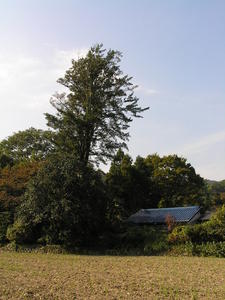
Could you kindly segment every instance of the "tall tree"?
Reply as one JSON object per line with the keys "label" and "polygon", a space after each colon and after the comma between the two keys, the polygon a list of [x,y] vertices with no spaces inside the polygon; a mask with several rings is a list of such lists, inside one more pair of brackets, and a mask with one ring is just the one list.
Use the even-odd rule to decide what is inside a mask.
{"label": "tall tree", "polygon": [[132,78],[127,75],[124,75],[120,68],[121,53],[113,50],[106,51],[103,46],[98,44],[90,49],[85,57],[77,60],[72,60],[72,67],[66,73],[64,77],[59,79],[58,82],[68,89],[68,93],[57,94],[51,99],[51,103],[56,110],[56,115],[46,113],[47,124],[57,132],[57,137],[56,142],[60,150],[64,152],[73,153],[85,166],[91,158],[97,162],[105,162],[107,159],[112,158],[118,148],[126,148],[129,137],[128,127],[133,117],[140,117],[140,114],[148,108],[141,108],[138,104],[138,99],[134,94],[135,85],[131,82]]}

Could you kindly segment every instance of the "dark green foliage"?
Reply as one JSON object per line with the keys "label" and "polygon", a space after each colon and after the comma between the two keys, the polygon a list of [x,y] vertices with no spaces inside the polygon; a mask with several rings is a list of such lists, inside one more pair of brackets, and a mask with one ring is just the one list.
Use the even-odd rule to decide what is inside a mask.
{"label": "dark green foliage", "polygon": [[131,157],[127,154],[125,155],[123,151],[119,150],[117,154],[114,158],[109,171],[106,177],[106,181],[109,187],[110,194],[113,200],[112,202],[113,206],[112,208],[116,209],[117,214],[113,214],[118,217],[116,218],[122,219],[126,218],[141,208],[147,208],[156,207],[159,201],[158,190],[154,184],[152,179],[153,169],[147,164],[145,159],[139,156],[133,164]]}
{"label": "dark green foliage", "polygon": [[[0,164],[12,165],[12,162],[16,163],[17,162],[31,160],[41,160],[45,158],[49,153],[53,151],[54,148],[52,143],[53,135],[52,131],[46,131],[30,127],[29,129],[15,133],[6,139],[2,140],[0,143],[0,153],[3,153],[0,156]],[[6,164],[6,162],[8,156],[8,163]]]}
{"label": "dark green foliage", "polygon": [[125,218],[128,217],[134,206],[132,202],[133,196],[133,177],[132,179],[133,170],[132,161],[130,155],[125,155],[123,151],[119,150],[112,162],[109,173],[106,176],[106,181],[109,187],[110,195],[111,199],[110,212],[110,217],[112,222],[120,221]]}
{"label": "dark green foliage", "polygon": [[140,113],[148,108],[143,109],[138,106],[138,98],[133,93],[136,86],[132,84],[131,79],[128,75],[124,75],[120,69],[119,63],[121,58],[121,53],[113,50],[105,51],[100,44],[90,49],[85,57],[77,60],[72,60],[72,67],[66,73],[64,77],[57,81],[69,90],[67,94],[56,94],[51,100],[52,105],[57,110],[56,115],[45,114],[49,126],[55,130],[57,134],[55,141],[58,147],[58,151],[63,152],[72,153],[81,162],[86,165],[90,158],[103,162],[112,157],[116,150],[121,147],[126,147],[126,142],[129,137],[128,129],[133,117],[140,117]]}
{"label": "dark green foliage", "polygon": [[0,212],[0,243],[3,243],[7,241],[6,236],[7,229],[10,224],[12,224],[13,220],[13,216],[11,212]]}
{"label": "dark green foliage", "polygon": [[2,169],[8,166],[10,167],[13,166],[14,162],[13,158],[12,158],[9,156],[5,154],[1,153],[0,154],[0,169]]}
{"label": "dark green foliage", "polygon": [[25,195],[24,200],[19,210],[16,221],[8,233],[9,240],[14,240],[18,242],[32,242],[38,241],[42,243],[53,244],[78,245],[83,244],[92,244],[103,230],[105,224],[106,218],[107,196],[101,174],[91,167],[82,165],[70,156],[59,157],[54,156],[46,163],[35,178],[31,182]]}
{"label": "dark green foliage", "polygon": [[121,239],[119,248],[121,249],[125,249],[129,252],[130,251],[136,251],[136,253],[139,253],[143,255],[157,255],[168,250],[167,233],[163,230],[160,228],[158,228],[150,226],[132,226],[127,228],[125,232],[121,235]]}

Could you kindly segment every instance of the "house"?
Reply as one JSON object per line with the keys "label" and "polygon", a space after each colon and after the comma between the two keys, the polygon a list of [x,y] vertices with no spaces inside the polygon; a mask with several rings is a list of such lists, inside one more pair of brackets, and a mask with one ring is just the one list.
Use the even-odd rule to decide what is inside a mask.
{"label": "house", "polygon": [[169,208],[147,209],[142,209],[128,218],[127,222],[137,224],[150,224],[154,225],[159,224],[166,224],[166,220],[169,216],[173,218],[176,223],[184,223],[188,224],[197,222],[201,217],[200,208],[199,206],[191,206],[187,207],[177,207]]}

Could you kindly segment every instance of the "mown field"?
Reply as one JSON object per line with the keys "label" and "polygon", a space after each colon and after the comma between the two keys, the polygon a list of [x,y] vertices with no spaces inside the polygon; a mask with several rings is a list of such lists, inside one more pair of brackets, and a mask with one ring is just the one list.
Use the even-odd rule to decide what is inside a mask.
{"label": "mown field", "polygon": [[225,299],[225,259],[213,258],[181,257],[127,257],[66,255],[2,252],[0,255],[0,299],[108,299],[221,299]]}

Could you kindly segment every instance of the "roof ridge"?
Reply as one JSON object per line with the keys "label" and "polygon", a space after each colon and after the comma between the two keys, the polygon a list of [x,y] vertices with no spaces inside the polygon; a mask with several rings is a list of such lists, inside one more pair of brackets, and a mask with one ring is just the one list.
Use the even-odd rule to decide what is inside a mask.
{"label": "roof ridge", "polygon": [[141,209],[141,211],[147,211],[145,210],[150,211],[151,209],[151,211],[155,210],[153,211],[160,210],[170,210],[181,209],[196,208],[200,209],[200,206],[185,206],[183,207],[173,207],[155,208],[145,209]]}

